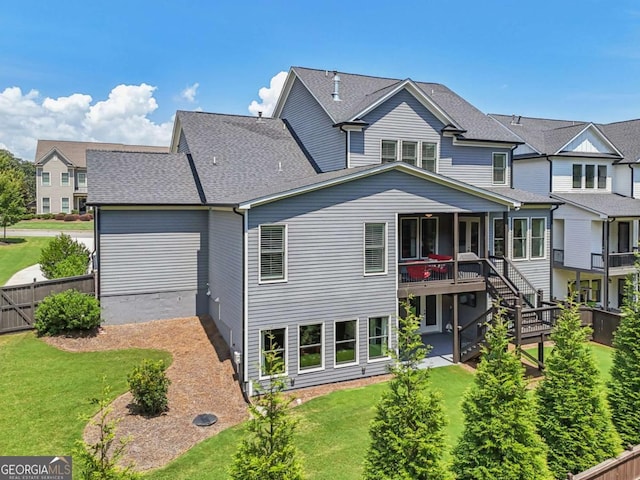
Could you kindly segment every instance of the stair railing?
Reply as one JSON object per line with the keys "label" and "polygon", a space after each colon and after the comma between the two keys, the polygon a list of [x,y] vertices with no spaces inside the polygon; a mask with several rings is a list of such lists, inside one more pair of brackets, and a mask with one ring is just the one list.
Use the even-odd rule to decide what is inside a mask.
{"label": "stair railing", "polygon": [[488,260],[495,265],[497,270],[501,270],[503,276],[517,291],[522,293],[524,302],[523,307],[536,308],[540,306],[542,301],[542,291],[535,288],[510,259],[504,257],[490,256]]}

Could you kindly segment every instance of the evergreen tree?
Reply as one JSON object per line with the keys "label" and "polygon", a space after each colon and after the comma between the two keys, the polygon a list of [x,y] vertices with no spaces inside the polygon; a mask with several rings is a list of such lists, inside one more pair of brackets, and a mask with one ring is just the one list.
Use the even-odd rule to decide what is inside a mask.
{"label": "evergreen tree", "polygon": [[275,352],[277,348],[272,337],[270,350],[263,352],[265,374],[269,376],[269,381],[265,390],[249,408],[252,416],[247,428],[250,436],[242,441],[235,455],[229,474],[233,480],[300,480],[304,478],[301,464],[298,458],[298,452],[294,442],[294,434],[297,421],[290,416],[289,408],[293,398],[286,398],[282,392],[285,387],[285,378],[277,375],[283,371],[283,359]]}
{"label": "evergreen tree", "polygon": [[453,469],[458,480],[548,480],[552,478],[546,462],[546,449],[535,428],[535,410],[534,405],[525,388],[524,369],[516,355],[508,350],[507,327],[501,314],[497,314],[493,325],[488,328],[485,348],[472,385],[464,395],[462,409],[465,419],[463,432],[454,450]]}
{"label": "evergreen tree", "polygon": [[609,402],[611,407],[613,422],[624,443],[633,445],[640,444],[640,292],[638,286],[638,278],[640,274],[640,264],[636,260],[636,273],[628,277],[625,292],[625,299],[622,309],[622,316],[620,324],[614,335],[613,345],[615,349],[613,355],[613,364],[611,370],[611,379],[609,383]]}
{"label": "evergreen tree", "polygon": [[400,327],[397,334],[399,355],[389,352],[395,362],[388,368],[393,375],[389,383],[389,388],[383,395],[376,408],[376,415],[370,426],[371,443],[365,459],[364,478],[369,480],[439,480],[448,478],[449,474],[443,461],[443,454],[445,450],[445,432],[446,421],[441,395],[430,388],[429,369],[419,368],[420,362],[426,358],[429,349],[423,343],[419,333],[419,318],[406,303],[403,309],[408,313],[400,320]]}
{"label": "evergreen tree", "polygon": [[22,178],[18,172],[11,170],[0,171],[0,224],[3,228],[3,238],[6,239],[6,227],[17,223],[25,212],[22,185]]}
{"label": "evergreen tree", "polygon": [[570,300],[559,317],[558,322],[551,335],[555,345],[545,365],[545,377],[536,390],[538,409],[538,430],[549,448],[548,457],[548,464],[556,478],[565,478],[567,473],[575,474],[588,469],[609,458],[615,457],[620,450],[620,439],[614,428],[609,410],[604,397],[604,390],[595,361],[587,343],[587,339],[591,330],[581,326],[578,304]]}

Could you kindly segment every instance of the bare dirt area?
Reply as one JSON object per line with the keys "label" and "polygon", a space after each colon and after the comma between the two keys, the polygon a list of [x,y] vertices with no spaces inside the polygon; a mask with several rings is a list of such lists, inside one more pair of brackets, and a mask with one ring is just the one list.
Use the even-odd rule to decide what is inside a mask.
{"label": "bare dirt area", "polygon": [[[165,414],[150,418],[132,414],[129,406],[133,401],[129,392],[114,400],[112,416],[121,419],[118,428],[118,436],[131,436],[125,463],[134,462],[136,470],[141,471],[161,467],[199,442],[248,418],[248,409],[236,380],[227,347],[211,319],[193,317],[125,325],[104,326],[97,335],[88,337],[50,337],[44,339],[47,343],[67,351],[97,351],[130,348],[145,348],[166,350],[172,354],[173,362],[166,372],[171,381],[168,395],[169,409]],[[194,417],[202,413],[214,413],[219,419],[215,425],[207,427],[198,427],[192,424]],[[97,433],[95,427],[86,427],[84,435],[86,441],[93,442]]]}

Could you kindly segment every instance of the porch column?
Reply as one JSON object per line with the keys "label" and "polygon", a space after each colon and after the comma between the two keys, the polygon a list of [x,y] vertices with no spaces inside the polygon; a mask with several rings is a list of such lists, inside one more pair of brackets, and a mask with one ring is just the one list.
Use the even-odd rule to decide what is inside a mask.
{"label": "porch column", "polygon": [[603,241],[604,239],[603,252],[604,277],[603,284],[603,306],[605,311],[609,311],[609,272],[610,230],[610,222],[608,219],[604,221],[604,230]]}
{"label": "porch column", "polygon": [[484,222],[484,258],[489,258],[489,253],[490,233],[490,225],[491,225],[489,212],[488,211],[485,215]]}
{"label": "porch column", "polygon": [[454,283],[458,283],[458,264],[459,242],[459,216],[458,212],[453,212],[453,220],[454,226],[453,224],[454,237],[453,241],[454,245],[453,244],[454,274]]}
{"label": "porch column", "polygon": [[459,335],[459,328],[458,295],[456,292],[453,296],[453,363],[460,363]]}
{"label": "porch column", "polygon": [[510,251],[510,233],[509,224],[508,211],[503,212],[504,235],[504,258],[511,258]]}
{"label": "porch column", "polygon": [[574,297],[574,300],[579,301],[580,299],[580,286],[581,276],[580,271],[576,271],[575,290],[573,293]]}

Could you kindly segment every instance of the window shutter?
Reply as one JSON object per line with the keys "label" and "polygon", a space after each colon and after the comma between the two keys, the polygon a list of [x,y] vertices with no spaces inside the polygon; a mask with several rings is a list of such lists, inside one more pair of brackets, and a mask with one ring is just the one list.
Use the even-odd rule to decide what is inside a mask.
{"label": "window shutter", "polygon": [[281,225],[268,225],[260,227],[260,274],[261,280],[280,280],[285,278],[285,227]]}
{"label": "window shutter", "polygon": [[385,224],[377,223],[367,223],[365,226],[365,273],[380,273],[385,271]]}

